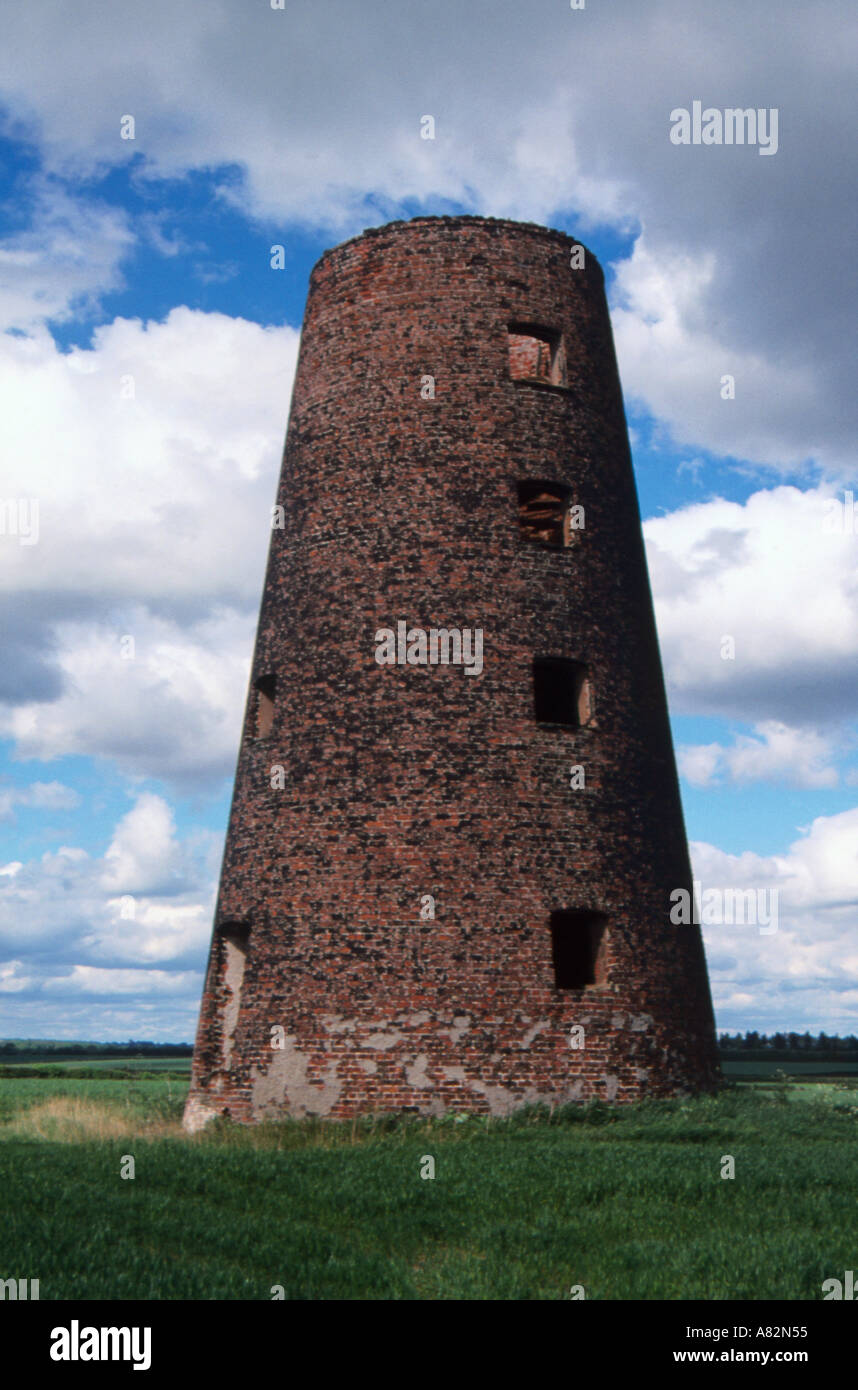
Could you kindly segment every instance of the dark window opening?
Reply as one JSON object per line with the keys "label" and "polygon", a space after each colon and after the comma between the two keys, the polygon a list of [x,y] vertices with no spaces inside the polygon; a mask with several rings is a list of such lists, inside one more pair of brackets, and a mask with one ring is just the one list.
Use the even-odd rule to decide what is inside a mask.
{"label": "dark window opening", "polygon": [[555,989],[573,989],[606,983],[606,917],[600,913],[584,910],[564,910],[551,913],[552,952]]}
{"label": "dark window opening", "polygon": [[254,683],[254,689],[256,693],[255,718],[255,738],[263,738],[270,734],[272,728],[274,716],[276,687],[276,677],[272,675],[265,675],[258,678]]}
{"label": "dark window opening", "polygon": [[576,728],[586,727],[592,720],[592,694],[588,668],[582,663],[561,658],[535,658],[533,664],[534,696],[534,708],[535,718],[538,723],[558,724]]}
{"label": "dark window opening", "polygon": [[225,920],[219,924],[217,929],[220,937],[226,940],[235,940],[244,941],[245,947],[250,934],[250,926],[248,922],[240,920]]}
{"label": "dark window opening", "polygon": [[546,328],[523,324],[510,324],[508,332],[510,376],[515,379],[563,387],[567,387],[567,375],[565,350],[561,333]]}
{"label": "dark window opening", "polygon": [[519,525],[522,539],[555,548],[567,547],[570,543],[570,509],[571,489],[559,483],[535,480],[528,480],[517,483]]}

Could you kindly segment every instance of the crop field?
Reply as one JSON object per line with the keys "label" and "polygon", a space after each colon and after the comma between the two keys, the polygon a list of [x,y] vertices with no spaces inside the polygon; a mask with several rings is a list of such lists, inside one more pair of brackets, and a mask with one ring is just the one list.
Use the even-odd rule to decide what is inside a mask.
{"label": "crop field", "polygon": [[[0,1239],[0,1278],[39,1278],[41,1299],[271,1299],[281,1290],[287,1299],[568,1299],[577,1285],[592,1299],[819,1299],[822,1280],[854,1267],[858,1236],[858,1087],[852,1081],[739,1083],[714,1098],[525,1112],[507,1120],[380,1118],[344,1123],[293,1121],[247,1128],[221,1123],[192,1138],[179,1128],[186,1083],[168,1075],[122,1078],[17,1076],[0,1079],[0,1176],[5,1204]],[[735,1178],[721,1178],[726,1155],[735,1159]]]}

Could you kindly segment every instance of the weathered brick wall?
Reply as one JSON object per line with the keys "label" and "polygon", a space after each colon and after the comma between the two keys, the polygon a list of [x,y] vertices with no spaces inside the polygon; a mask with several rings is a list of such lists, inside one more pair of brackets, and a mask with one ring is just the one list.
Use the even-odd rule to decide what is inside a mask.
{"label": "weathered brick wall", "polygon": [[[226,1111],[242,1121],[285,1112],[342,1116],[373,1109],[504,1111],[532,1100],[623,1099],[711,1086],[717,1078],[714,1026],[699,931],[669,923],[669,893],[691,879],[621,395],[600,266],[588,252],[585,269],[570,267],[570,238],[537,226],[468,217],[417,219],[368,232],[323,255],[312,273],[279,492],[286,526],[273,530],[252,677],[277,677],[271,734],[256,738],[255,695],[250,691],[215,923],[249,927],[235,1033],[226,1041],[237,1001],[217,929],[203,999],[187,1124]],[[379,665],[374,634],[402,620],[411,628],[482,629],[485,667],[478,677],[455,665]],[[558,910],[589,909],[606,914],[604,983],[574,989],[555,988],[549,921]],[[566,657],[588,665],[593,718],[583,729],[535,723],[532,666],[535,656]],[[586,517],[567,548],[550,550],[521,536],[516,483],[530,478],[566,484]],[[510,373],[509,325],[541,325],[562,337],[568,387],[517,379]],[[419,918],[423,894],[435,898],[435,920]],[[586,786],[570,788],[571,766],[584,766]],[[570,1048],[571,1026],[584,1026],[584,1048]],[[272,1026],[284,1029],[284,1049],[271,1048]],[[270,785],[276,766],[284,768],[283,787]]]}

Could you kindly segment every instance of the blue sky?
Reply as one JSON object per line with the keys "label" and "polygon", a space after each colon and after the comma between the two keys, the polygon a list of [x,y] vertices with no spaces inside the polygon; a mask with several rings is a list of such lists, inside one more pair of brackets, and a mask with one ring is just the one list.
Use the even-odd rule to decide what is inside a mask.
{"label": "blue sky", "polygon": [[[831,501],[856,491],[854,362],[855,14],[838,0],[814,0],[786,18],[762,1],[614,0],[575,11],[561,0],[299,2],[279,11],[262,1],[212,0],[205,7],[46,0],[8,15],[0,75],[0,414],[4,644],[0,694],[0,1036],[191,1039],[195,1025],[308,274],[322,251],[365,227],[421,213],[476,213],[543,222],[582,238],[604,265],[626,403],[694,870],[704,888],[778,889],[778,932],[710,923],[704,930],[719,1027],[855,1032],[858,1000],[858,776],[855,691],[858,674],[858,522],[835,529]],[[779,109],[779,149],[672,144],[670,112],[698,99],[715,108]],[[423,114],[435,116],[435,140],[419,138]],[[285,269],[271,270],[271,245],[285,247]],[[724,374],[734,377],[735,398],[722,397]]]}

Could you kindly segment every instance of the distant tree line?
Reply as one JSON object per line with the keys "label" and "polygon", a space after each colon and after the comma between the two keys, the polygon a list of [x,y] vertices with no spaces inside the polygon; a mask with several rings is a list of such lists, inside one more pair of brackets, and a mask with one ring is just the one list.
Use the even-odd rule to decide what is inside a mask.
{"label": "distant tree line", "polygon": [[0,1043],[0,1060],[10,1061],[37,1060],[47,1056],[52,1060],[94,1057],[138,1057],[165,1058],[190,1056],[193,1052],[193,1045],[189,1043],[158,1043],[147,1041],[109,1042],[105,1043],[91,1042],[80,1043],[48,1040],[13,1040]]}
{"label": "distant tree line", "polygon": [[831,1036],[823,1032],[813,1036],[809,1033],[783,1032],[768,1035],[753,1030],[740,1034],[719,1034],[719,1050],[726,1060],[730,1058],[751,1061],[796,1061],[804,1059],[808,1062],[858,1061],[858,1037],[851,1035],[845,1037]]}
{"label": "distant tree line", "polygon": [[723,1033],[719,1035],[719,1046],[722,1051],[762,1050],[767,1049],[799,1051],[819,1051],[858,1052],[858,1037],[851,1035],[844,1038],[827,1035],[824,1031],[815,1036],[807,1032],[800,1034],[793,1032],[783,1033],[779,1032],[770,1036],[753,1031],[749,1031],[743,1034],[732,1034]]}

